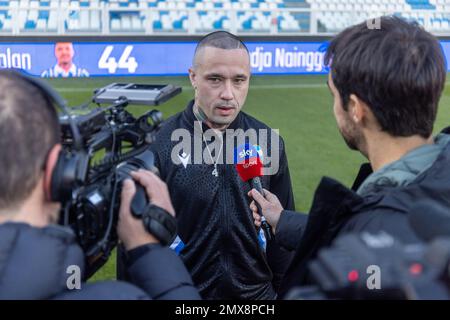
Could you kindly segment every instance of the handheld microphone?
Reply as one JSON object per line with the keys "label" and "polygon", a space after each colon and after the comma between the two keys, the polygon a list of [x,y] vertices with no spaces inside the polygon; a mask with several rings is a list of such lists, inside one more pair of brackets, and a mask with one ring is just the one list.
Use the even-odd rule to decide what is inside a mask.
{"label": "handheld microphone", "polygon": [[[264,192],[263,190],[261,181],[259,177],[262,176],[263,165],[260,156],[258,152],[257,147],[246,144],[236,148],[235,153],[235,162],[237,171],[241,179],[245,182],[250,181],[251,187],[255,189],[264,196]],[[267,241],[271,240],[272,238],[271,228],[264,217],[260,206],[256,200],[255,202],[259,214],[261,217],[261,224]]]}
{"label": "handheld microphone", "polygon": [[438,237],[450,237],[450,213],[447,208],[441,206],[418,202],[420,203],[412,208],[409,214],[409,222],[413,229],[421,239],[428,242]]}

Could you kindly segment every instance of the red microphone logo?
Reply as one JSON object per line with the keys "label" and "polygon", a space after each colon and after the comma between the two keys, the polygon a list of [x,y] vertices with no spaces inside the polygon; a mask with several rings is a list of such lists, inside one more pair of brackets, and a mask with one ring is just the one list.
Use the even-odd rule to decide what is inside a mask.
{"label": "red microphone logo", "polygon": [[263,172],[263,164],[260,158],[256,147],[252,146],[248,144],[246,144],[235,149],[235,158],[236,168],[239,175],[243,181],[247,181],[256,177],[262,176]]}

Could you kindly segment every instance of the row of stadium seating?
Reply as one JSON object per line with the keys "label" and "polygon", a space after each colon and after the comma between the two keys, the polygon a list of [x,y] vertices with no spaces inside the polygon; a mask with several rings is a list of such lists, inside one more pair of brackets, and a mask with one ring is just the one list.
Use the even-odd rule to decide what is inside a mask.
{"label": "row of stadium seating", "polygon": [[[20,0],[4,1],[0,0],[0,33],[10,33],[15,29],[21,32],[81,32],[100,33],[106,31],[113,32],[175,32],[179,33],[194,32],[202,32],[220,29],[227,29],[243,32],[261,33],[280,32],[311,32],[310,27],[313,18],[318,32],[336,32],[349,25],[388,13],[399,15],[419,22],[432,31],[450,33],[450,0],[380,0],[376,2],[372,0],[89,0]],[[311,15],[310,11],[314,12],[314,19]]]}
{"label": "row of stadium seating", "polygon": [[322,28],[322,31],[335,32],[355,23],[386,14],[392,14],[403,17],[409,20],[414,20],[423,25],[430,31],[446,33],[450,32],[450,0],[383,0],[376,2],[369,0],[354,0],[350,1],[344,0],[307,0],[311,5],[311,9],[320,11],[317,17]]}
{"label": "row of stadium seating", "polygon": [[[60,8],[66,9],[65,27],[69,31],[101,31],[102,8],[108,8],[109,16],[109,28],[113,31],[135,31],[144,30],[146,23],[151,23],[152,30],[173,31],[187,31],[189,22],[189,14],[187,9],[193,8],[198,10],[192,21],[196,30],[230,29],[232,21],[237,24],[239,30],[269,31],[272,25],[276,24],[279,29],[295,31],[300,30],[300,25],[298,20],[288,12],[284,12],[275,17],[270,16],[273,10],[279,8],[285,8],[286,4],[281,0],[216,0],[212,1],[186,0],[167,1],[163,0],[107,0],[75,1],[53,0],[48,1],[24,0],[0,1],[0,30],[11,30],[13,23],[12,11],[18,10],[18,22],[20,29],[27,31],[55,31],[58,27],[58,21],[61,14]],[[234,19],[228,9],[242,10],[237,13]],[[251,12],[252,9],[265,10],[265,12]],[[308,28],[308,20],[304,26]],[[150,14],[146,11],[151,7]]]}

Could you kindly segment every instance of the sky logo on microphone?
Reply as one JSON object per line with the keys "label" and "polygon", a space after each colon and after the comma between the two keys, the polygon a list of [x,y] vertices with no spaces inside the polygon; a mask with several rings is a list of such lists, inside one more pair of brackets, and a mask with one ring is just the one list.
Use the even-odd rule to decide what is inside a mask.
{"label": "sky logo on microphone", "polygon": [[259,154],[256,147],[249,144],[245,144],[240,146],[235,149],[235,164],[241,163],[254,157],[259,157]]}
{"label": "sky logo on microphone", "polygon": [[246,157],[250,157],[253,156],[253,150],[242,150],[239,154],[239,156],[241,159]]}
{"label": "sky logo on microphone", "polygon": [[243,181],[247,181],[255,177],[263,176],[263,164],[256,147],[249,144],[245,144],[240,146],[235,149],[235,153],[234,157],[237,171],[239,175]]}

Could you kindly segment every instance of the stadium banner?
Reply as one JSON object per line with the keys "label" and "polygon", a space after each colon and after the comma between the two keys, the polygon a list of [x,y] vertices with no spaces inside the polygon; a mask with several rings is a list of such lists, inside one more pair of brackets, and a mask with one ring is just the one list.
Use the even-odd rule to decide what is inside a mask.
{"label": "stadium banner", "polygon": [[[134,76],[157,75],[187,75],[197,42],[69,42],[35,43],[29,43],[0,43],[0,68],[20,68],[33,75],[45,77],[76,77],[99,76]],[[246,42],[249,49],[252,69],[252,74],[270,74],[274,75],[295,74],[327,74],[327,69],[323,63],[327,42],[252,42]],[[450,41],[441,41],[443,51],[446,57],[448,72],[450,64]]]}
{"label": "stadium banner", "polygon": [[450,72],[450,41],[444,41],[442,40],[440,41],[441,45],[446,61],[447,72]]}

